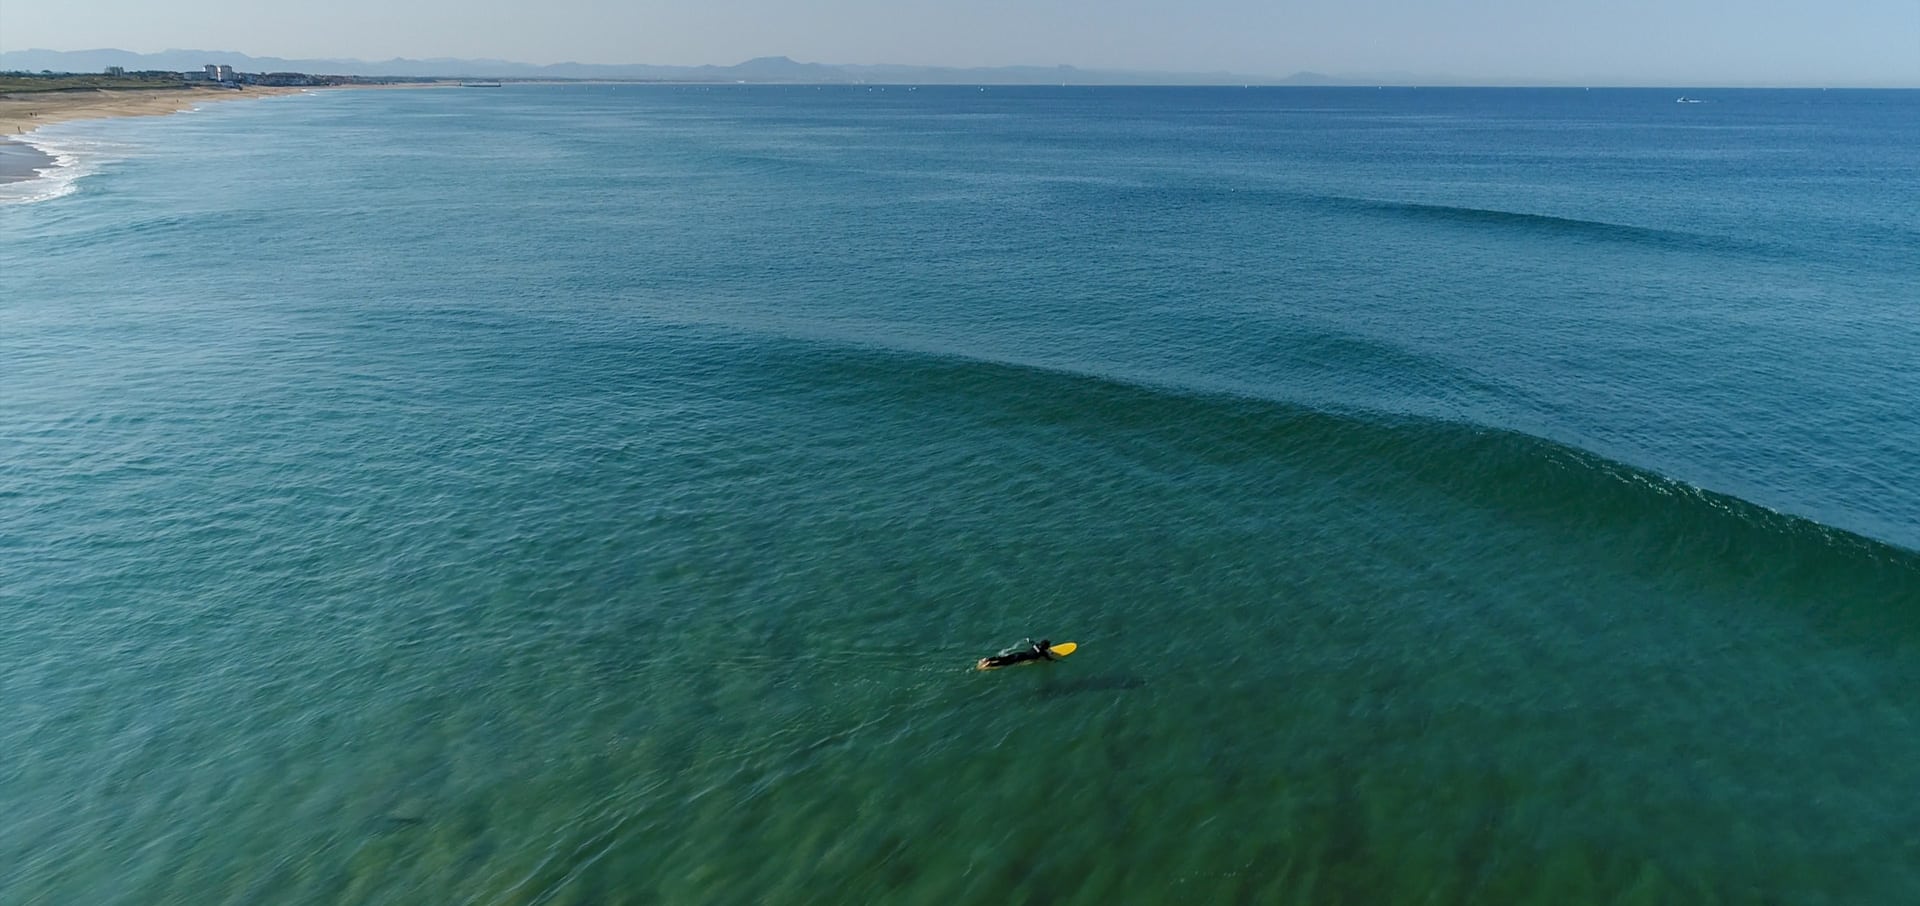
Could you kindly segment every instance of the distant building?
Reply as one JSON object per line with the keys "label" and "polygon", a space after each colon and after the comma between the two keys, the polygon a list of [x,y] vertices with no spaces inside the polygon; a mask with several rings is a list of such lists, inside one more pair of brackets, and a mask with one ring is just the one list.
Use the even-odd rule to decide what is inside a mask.
{"label": "distant building", "polygon": [[124,67],[118,66],[109,66],[105,68],[105,75],[115,77],[121,77],[126,75]]}
{"label": "distant building", "polygon": [[211,81],[222,82],[230,82],[235,81],[235,74],[231,65],[205,64],[205,78]]}

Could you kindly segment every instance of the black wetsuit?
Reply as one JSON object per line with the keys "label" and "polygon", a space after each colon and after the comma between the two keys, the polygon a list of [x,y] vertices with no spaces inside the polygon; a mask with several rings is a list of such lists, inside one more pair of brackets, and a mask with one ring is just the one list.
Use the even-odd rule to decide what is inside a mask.
{"label": "black wetsuit", "polygon": [[1029,641],[1029,649],[983,658],[983,665],[996,668],[1036,660],[1050,660],[1054,659],[1050,651],[1050,643],[1046,640],[1036,644]]}

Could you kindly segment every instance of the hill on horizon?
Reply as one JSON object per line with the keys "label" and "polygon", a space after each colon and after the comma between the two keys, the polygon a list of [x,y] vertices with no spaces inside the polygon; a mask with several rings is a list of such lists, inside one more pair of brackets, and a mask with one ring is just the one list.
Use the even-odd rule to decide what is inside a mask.
{"label": "hill on horizon", "polygon": [[0,52],[0,71],[97,73],[112,65],[131,70],[190,71],[208,64],[225,64],[246,72],[296,71],[316,74],[414,78],[594,79],[672,81],[737,81],[791,83],[1051,84],[1106,85],[1336,84],[1334,80],[1308,72],[1280,78],[1219,72],[1199,73],[1082,69],[1074,66],[928,67],[897,64],[831,64],[796,61],[784,56],[761,57],[731,65],[674,66],[645,64],[595,64],[570,62],[542,65],[492,59],[400,58],[382,61],[256,57],[237,52],[177,49],[148,54],[112,49],[73,51],[31,49]]}

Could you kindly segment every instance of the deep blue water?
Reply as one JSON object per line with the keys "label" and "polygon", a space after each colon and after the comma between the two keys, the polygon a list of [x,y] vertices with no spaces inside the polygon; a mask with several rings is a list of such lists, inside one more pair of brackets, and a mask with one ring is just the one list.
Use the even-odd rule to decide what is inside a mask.
{"label": "deep blue water", "polygon": [[[41,903],[1182,902],[1914,902],[1920,895],[1920,94],[1905,91],[1680,91],[573,86],[303,94],[151,120],[61,124],[37,139],[74,166],[0,204],[0,793],[0,901]],[[1081,643],[1064,663],[975,675],[971,661],[1032,634]]]}

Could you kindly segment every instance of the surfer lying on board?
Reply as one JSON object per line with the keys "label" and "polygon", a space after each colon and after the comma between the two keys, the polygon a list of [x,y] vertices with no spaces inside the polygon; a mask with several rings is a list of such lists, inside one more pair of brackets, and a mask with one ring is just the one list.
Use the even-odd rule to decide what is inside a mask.
{"label": "surfer lying on board", "polygon": [[1051,650],[1050,640],[1043,639],[1036,643],[1029,637],[1025,641],[1026,648],[1011,648],[997,655],[983,658],[977,663],[977,668],[982,670],[1008,666],[1029,661],[1056,659]]}

